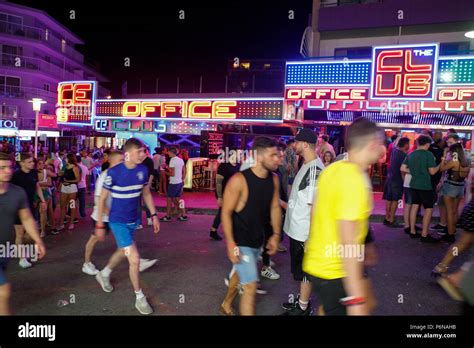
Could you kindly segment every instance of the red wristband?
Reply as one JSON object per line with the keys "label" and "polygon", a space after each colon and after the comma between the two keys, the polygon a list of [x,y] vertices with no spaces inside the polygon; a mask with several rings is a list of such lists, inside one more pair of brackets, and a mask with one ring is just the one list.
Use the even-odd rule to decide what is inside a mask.
{"label": "red wristband", "polygon": [[342,298],[338,301],[343,305],[346,306],[350,306],[362,304],[366,302],[366,299],[362,297],[359,297],[351,296],[349,297]]}

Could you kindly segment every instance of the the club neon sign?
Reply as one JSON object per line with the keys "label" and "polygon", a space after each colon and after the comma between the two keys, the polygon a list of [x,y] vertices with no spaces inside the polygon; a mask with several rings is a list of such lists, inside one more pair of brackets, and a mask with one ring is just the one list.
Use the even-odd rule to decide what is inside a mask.
{"label": "the club neon sign", "polygon": [[371,99],[402,99],[433,100],[436,79],[435,72],[437,72],[438,48],[438,44],[430,44],[428,45],[415,45],[383,47],[373,47],[373,53],[372,72],[371,95]]}

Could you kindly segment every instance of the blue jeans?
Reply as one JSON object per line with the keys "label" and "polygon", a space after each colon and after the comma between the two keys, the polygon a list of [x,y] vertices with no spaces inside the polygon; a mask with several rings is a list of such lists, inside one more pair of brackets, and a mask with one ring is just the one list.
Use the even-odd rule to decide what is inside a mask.
{"label": "blue jeans", "polygon": [[78,190],[77,197],[79,201],[79,211],[81,219],[86,217],[86,212],[85,207],[86,203],[85,202],[86,188],[79,188]]}

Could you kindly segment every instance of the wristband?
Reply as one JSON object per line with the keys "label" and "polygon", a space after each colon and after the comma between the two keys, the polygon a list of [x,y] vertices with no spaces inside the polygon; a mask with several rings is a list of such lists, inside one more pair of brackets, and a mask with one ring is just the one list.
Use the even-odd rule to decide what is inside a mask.
{"label": "wristband", "polygon": [[96,225],[96,228],[99,229],[105,229],[105,225],[100,225],[102,226]]}
{"label": "wristband", "polygon": [[157,216],[157,214],[156,212],[150,215],[152,216],[149,217],[153,217]]}
{"label": "wristband", "polygon": [[355,305],[364,304],[366,301],[366,299],[362,297],[350,296],[349,297],[341,298],[339,301],[342,305],[347,306],[351,306]]}

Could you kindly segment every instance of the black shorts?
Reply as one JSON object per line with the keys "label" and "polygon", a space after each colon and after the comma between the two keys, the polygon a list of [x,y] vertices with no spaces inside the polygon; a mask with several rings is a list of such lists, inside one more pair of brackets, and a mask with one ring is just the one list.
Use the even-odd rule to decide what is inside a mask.
{"label": "black shorts", "polygon": [[309,281],[309,276],[304,272],[302,268],[304,253],[304,243],[296,240],[289,237],[290,241],[290,250],[291,268],[291,272],[293,275],[294,280],[299,281]]}
{"label": "black shorts", "polygon": [[324,313],[327,316],[343,316],[347,315],[347,311],[345,306],[340,303],[340,299],[347,297],[346,293],[343,286],[342,278],[339,279],[327,280],[311,276],[310,275],[310,280],[312,284],[312,288],[320,302],[323,307]]}
{"label": "black shorts", "polygon": [[[108,222],[103,222],[104,226],[105,226],[106,234],[107,236],[111,232],[110,227]],[[93,229],[91,234],[95,236],[95,230],[97,222],[94,220],[92,220]]]}
{"label": "black shorts", "polygon": [[423,205],[424,209],[432,209],[434,206],[435,198],[435,194],[433,190],[420,190],[411,188],[412,198],[412,204],[417,205]]}

